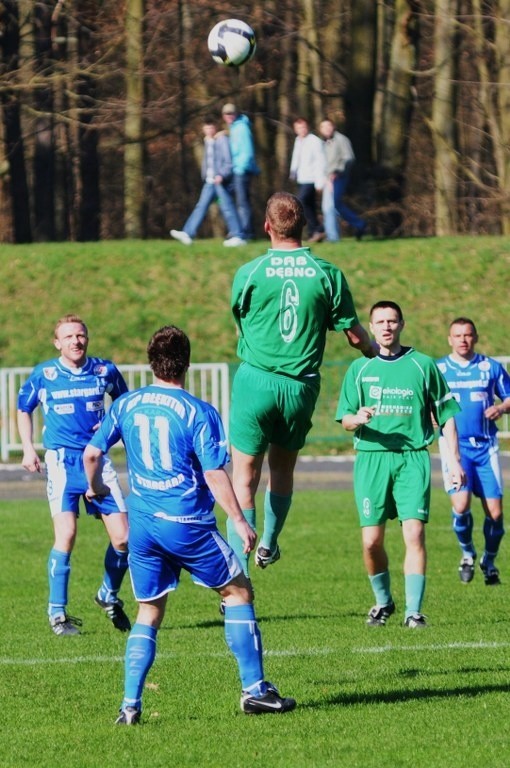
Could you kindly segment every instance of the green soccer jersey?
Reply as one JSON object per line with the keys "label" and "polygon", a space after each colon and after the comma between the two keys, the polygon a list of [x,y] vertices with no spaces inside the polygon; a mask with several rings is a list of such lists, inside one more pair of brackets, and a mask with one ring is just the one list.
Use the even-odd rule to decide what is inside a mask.
{"label": "green soccer jersey", "polygon": [[351,292],[343,273],[335,266],[311,254],[309,248],[304,247],[291,250],[270,250],[264,255],[242,266],[236,273],[232,288],[231,306],[239,331],[238,354],[241,359],[258,368],[296,378],[318,373],[323,357],[327,331],[348,329],[358,323]]}
{"label": "green soccer jersey", "polygon": [[402,353],[396,356],[387,358],[380,356],[370,359],[359,358],[348,367],[342,386],[335,420],[340,421],[346,414],[356,414],[361,406],[375,407],[375,414],[368,424],[360,426],[354,433],[354,446],[359,451],[402,451],[423,449],[434,440],[434,428],[431,417],[432,412],[438,424],[442,425],[460,410],[443,376],[439,371],[433,359],[411,348],[403,348]]}

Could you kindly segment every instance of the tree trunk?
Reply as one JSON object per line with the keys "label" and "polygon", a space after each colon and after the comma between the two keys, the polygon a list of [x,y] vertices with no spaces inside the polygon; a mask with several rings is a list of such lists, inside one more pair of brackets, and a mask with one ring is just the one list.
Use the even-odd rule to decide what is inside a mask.
{"label": "tree trunk", "polygon": [[35,5],[34,14],[34,39],[35,53],[34,70],[40,81],[47,81],[46,85],[41,85],[35,90],[33,100],[37,116],[35,122],[34,173],[33,189],[34,201],[34,232],[36,241],[54,241],[56,236],[55,221],[55,157],[53,112],[54,108],[53,90],[50,78],[53,68],[51,49],[51,28],[52,0],[42,0]]}
{"label": "tree trunk", "polygon": [[125,129],[124,180],[124,220],[125,236],[129,238],[142,238],[144,234],[144,154],[143,131],[144,85],[143,34],[144,0],[127,0],[125,21],[126,43],[126,73],[125,77],[126,95]]}
{"label": "tree trunk", "polygon": [[[7,171],[10,184],[11,202],[14,241],[19,244],[33,241],[30,222],[30,213],[29,194],[24,154],[24,144],[21,126],[19,97],[16,92],[6,88],[2,92],[3,121],[4,125],[5,155],[8,165]],[[18,1],[14,0],[9,2],[4,2],[4,25],[1,46],[3,66],[7,71],[15,72],[18,66],[19,46],[20,41],[19,28]]]}
{"label": "tree trunk", "polygon": [[94,53],[94,13],[89,10],[89,1],[82,2],[78,0],[77,4],[78,18],[78,50],[79,72],[77,81],[79,132],[78,138],[79,154],[79,170],[80,188],[77,239],[81,241],[92,241],[100,239],[100,219],[101,215],[100,182],[98,148],[98,134],[93,125],[94,110],[92,105],[96,102],[96,82],[93,74],[89,76],[89,71],[93,69]]}
{"label": "tree trunk", "polygon": [[454,27],[457,9],[457,0],[437,0],[434,37],[435,45],[434,56],[435,66],[434,91],[431,126],[435,153],[434,163],[435,171],[435,234],[439,236],[456,234],[458,217],[456,194],[457,189],[454,123],[455,112],[454,103],[453,71]]}

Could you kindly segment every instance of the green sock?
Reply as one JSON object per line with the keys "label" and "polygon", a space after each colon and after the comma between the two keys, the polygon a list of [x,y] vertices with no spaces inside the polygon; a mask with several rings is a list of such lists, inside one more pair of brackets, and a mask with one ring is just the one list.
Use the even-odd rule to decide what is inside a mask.
{"label": "green sock", "polygon": [[[249,578],[249,554],[243,553],[243,544],[242,540],[235,530],[234,525],[230,519],[227,519],[227,538],[228,542],[234,551],[240,562],[244,573]],[[250,526],[255,529],[256,523],[256,512],[255,508],[243,510],[243,513]]]}
{"label": "green sock", "polygon": [[425,590],[425,575],[419,574],[410,574],[405,576],[405,591],[406,603],[405,618],[416,613],[421,613],[421,608]]}
{"label": "green sock", "polygon": [[390,574],[388,570],[374,575],[369,575],[369,578],[376,602],[377,606],[385,606],[391,603],[392,599],[390,587]]}
{"label": "green sock", "polygon": [[288,496],[282,496],[266,490],[264,504],[264,529],[260,541],[261,546],[265,547],[273,552],[277,545],[277,540],[279,535],[282,530],[290,508],[292,499],[292,493]]}

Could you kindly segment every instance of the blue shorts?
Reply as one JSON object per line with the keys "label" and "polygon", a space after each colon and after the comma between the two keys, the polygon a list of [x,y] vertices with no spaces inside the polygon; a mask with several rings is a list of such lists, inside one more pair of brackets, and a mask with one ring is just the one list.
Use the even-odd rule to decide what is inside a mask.
{"label": "blue shorts", "polygon": [[215,523],[188,523],[176,522],[160,511],[153,513],[136,511],[130,508],[129,513],[129,568],[135,600],[142,602],[154,600],[177,588],[182,568],[188,571],[196,584],[211,588],[219,588],[226,585],[243,572],[241,566],[232,549],[219,532]]}
{"label": "blue shorts", "polygon": [[[480,442],[459,441],[459,448],[461,459],[461,464],[466,474],[466,484],[458,490],[471,492],[478,498],[492,499],[503,498],[503,482],[499,458],[499,446],[497,440]],[[442,456],[443,478],[446,490],[449,494],[456,492],[449,486],[447,460]]]}
{"label": "blue shorts", "polygon": [[125,502],[120,488],[117,475],[108,457],[104,457],[103,481],[110,487],[110,495],[101,500],[89,501],[84,496],[88,488],[88,484],[83,465],[83,451],[62,448],[55,450],[46,450],[45,457],[47,484],[47,495],[52,517],[61,512],[72,512],[79,516],[79,500],[83,498],[87,514],[97,517],[120,512],[126,512]]}

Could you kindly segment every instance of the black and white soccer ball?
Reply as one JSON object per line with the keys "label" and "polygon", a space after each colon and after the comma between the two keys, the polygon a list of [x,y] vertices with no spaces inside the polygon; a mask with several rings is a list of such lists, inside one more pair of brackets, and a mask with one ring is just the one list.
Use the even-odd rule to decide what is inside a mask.
{"label": "black and white soccer ball", "polygon": [[256,38],[253,29],[246,23],[237,19],[227,19],[217,23],[211,30],[208,37],[208,47],[214,61],[222,65],[239,67],[249,61],[254,55],[256,48]]}

